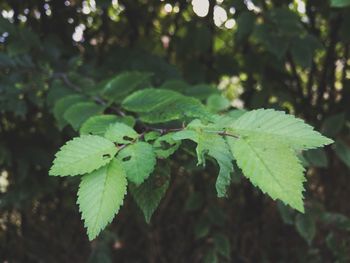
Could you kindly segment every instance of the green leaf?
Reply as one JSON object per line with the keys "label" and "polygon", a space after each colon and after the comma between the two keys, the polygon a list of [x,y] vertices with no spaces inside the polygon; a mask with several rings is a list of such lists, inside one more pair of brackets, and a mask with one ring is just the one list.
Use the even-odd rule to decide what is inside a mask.
{"label": "green leaf", "polygon": [[243,40],[249,36],[252,32],[254,28],[256,17],[256,16],[253,12],[245,11],[238,17],[237,22],[237,30],[235,35],[237,39],[239,42]]}
{"label": "green leaf", "polygon": [[113,158],[117,151],[116,147],[113,143],[106,139],[98,136],[90,135],[83,135],[83,136],[74,138],[66,143],[57,153],[52,166],[48,175],[57,176],[79,175],[92,172],[93,170],[97,169],[106,164]]}
{"label": "green leaf", "polygon": [[5,32],[12,33],[10,34],[16,33],[16,29],[17,29],[14,23],[12,23],[8,20],[3,17],[0,17],[0,31]]}
{"label": "green leaf", "polygon": [[95,115],[100,114],[104,111],[104,106],[98,105],[92,102],[80,102],[70,107],[65,111],[64,116],[65,120],[67,120],[70,125],[76,130],[78,130],[84,122],[92,116]]}
{"label": "green leaf", "polygon": [[274,23],[275,27],[278,31],[274,30],[272,32],[278,35],[284,34],[287,35],[298,35],[303,32],[302,22],[301,24],[300,18],[297,13],[293,12],[293,11],[286,7],[280,7],[278,8],[273,8],[269,10],[269,18],[267,18],[272,20],[270,24],[270,25]]}
{"label": "green leaf", "polygon": [[277,111],[270,109],[258,109],[246,113],[236,120],[231,124],[229,130],[233,132],[233,134],[245,136],[266,135],[274,138],[288,145],[296,150],[310,149],[320,147],[332,143],[333,141],[323,136],[302,120],[298,119],[291,115],[288,115],[281,111]]}
{"label": "green leaf", "polygon": [[342,129],[345,123],[345,115],[344,113],[340,113],[328,117],[325,119],[322,125],[321,131],[327,136],[331,137],[335,137]]}
{"label": "green leaf", "polygon": [[314,218],[313,220],[312,216],[308,213],[304,214],[299,214],[297,215],[295,225],[296,223],[296,228],[301,237],[303,237],[306,242],[310,245],[315,236],[316,232],[316,228]]}
{"label": "green leaf", "polygon": [[172,79],[164,82],[159,88],[165,90],[163,89],[170,90],[171,90],[183,93],[190,89],[191,87],[189,84],[184,81],[180,79]]}
{"label": "green leaf", "polygon": [[345,142],[341,140],[337,140],[333,147],[333,148],[337,155],[340,159],[341,160],[350,168],[350,148]]}
{"label": "green leaf", "polygon": [[323,150],[325,149],[313,149],[305,152],[304,155],[307,161],[311,166],[318,167],[324,167],[322,168],[328,167],[328,159],[325,151]]}
{"label": "green leaf", "polygon": [[287,51],[289,42],[287,37],[277,32],[276,28],[268,26],[269,25],[263,24],[259,24],[255,26],[255,28],[253,34],[257,40],[265,46],[268,51],[274,55],[279,59],[282,59]]}
{"label": "green leaf", "polygon": [[163,167],[159,166],[147,180],[139,186],[136,186],[130,183],[129,187],[130,191],[135,201],[139,207],[142,211],[144,215],[146,222],[149,223],[152,216],[156,209],[159,205],[161,200],[164,196],[169,186],[170,172],[169,166]]}
{"label": "green leaf", "polygon": [[198,211],[202,206],[204,202],[204,199],[201,193],[202,192],[194,192],[190,194],[190,195],[187,199],[184,207],[185,211]]}
{"label": "green leaf", "polygon": [[345,7],[350,6],[350,0],[331,0],[331,7]]}
{"label": "green leaf", "polygon": [[188,118],[197,118],[210,119],[211,115],[201,102],[194,98],[185,96],[174,91],[169,90],[151,89],[152,88],[138,91],[130,95],[123,101],[122,105],[126,110],[139,113],[141,120],[147,123],[159,123]]}
{"label": "green leaf", "polygon": [[295,210],[293,210],[289,207],[283,204],[282,202],[278,201],[277,203],[277,207],[280,215],[282,219],[282,220],[285,224],[292,225],[294,224]]}
{"label": "green leaf", "polygon": [[339,229],[347,231],[350,231],[350,220],[346,215],[338,213],[324,212],[326,213],[322,213],[320,220],[324,223],[328,225],[330,225]]}
{"label": "green leaf", "polygon": [[89,174],[83,176],[79,187],[77,204],[79,204],[79,209],[82,214],[82,219],[84,220],[84,224],[87,229],[89,240],[93,240],[113,219],[118,212],[120,207],[123,203],[123,200],[127,190],[127,182],[125,172],[120,161],[113,159],[109,164]]}
{"label": "green leaf", "polygon": [[67,121],[63,117],[66,110],[71,106],[79,102],[81,102],[85,100],[85,99],[83,96],[75,94],[76,95],[72,95],[66,96],[58,100],[55,104],[53,110],[54,117],[56,118],[59,128],[62,129],[67,123]]}
{"label": "green leaf", "polygon": [[184,95],[193,97],[198,99],[202,101],[206,100],[210,95],[215,94],[219,94],[220,92],[216,87],[208,84],[203,83],[201,84],[197,84],[193,86],[191,86],[183,92]]}
{"label": "green leaf", "polygon": [[293,58],[296,63],[297,64],[305,68],[310,67],[311,65],[315,50],[322,47],[322,44],[318,41],[319,40],[311,35],[307,35],[301,37],[299,36],[293,39],[290,46],[291,52]]}
{"label": "green leaf", "polygon": [[54,79],[52,83],[47,94],[46,100],[47,104],[51,106],[55,104],[58,100],[66,96],[73,95],[77,95],[76,93],[66,87],[65,86],[61,80],[58,79]]}
{"label": "green leaf", "polygon": [[213,122],[218,129],[222,129],[225,130],[232,122],[236,120],[248,111],[240,110],[233,110],[226,113],[227,114],[218,115],[218,114],[213,116]]}
{"label": "green leaf", "polygon": [[174,134],[170,133],[159,137],[155,140],[153,145],[155,154],[160,158],[167,158],[175,152],[179,147],[181,143],[182,142],[177,141],[173,139],[173,135]]}
{"label": "green leaf", "polygon": [[219,261],[216,251],[213,249],[211,249],[207,251],[204,258],[203,262],[206,263],[218,263]]}
{"label": "green leaf", "polygon": [[214,94],[207,98],[207,107],[208,107],[210,111],[217,113],[218,112],[223,111],[229,108],[230,106],[230,101],[226,98],[221,95],[217,94]]}
{"label": "green leaf", "polygon": [[227,114],[232,120],[236,120],[237,119],[247,112],[246,110],[238,109],[234,109],[236,110],[232,110],[227,113]]}
{"label": "green leaf", "polygon": [[128,180],[138,185],[144,182],[144,180],[148,178],[152,172],[156,163],[156,158],[154,153],[153,148],[150,144],[143,142],[137,142],[137,143],[129,145],[118,153],[117,158],[122,161],[125,169]]}
{"label": "green leaf", "polygon": [[161,133],[157,131],[149,131],[151,132],[147,132],[144,136],[144,140],[147,142],[153,142],[162,135],[161,134]]}
{"label": "green leaf", "polygon": [[131,127],[134,126],[135,122],[134,118],[130,116],[121,117],[113,115],[109,115],[105,114],[107,115],[101,115],[93,116],[86,120],[82,125],[79,131],[82,135],[90,134],[102,136],[104,135],[109,125],[118,122],[125,123]]}
{"label": "green leaf", "polygon": [[210,231],[211,224],[209,220],[206,216],[203,216],[199,218],[199,220],[195,223],[194,230],[194,234],[196,239],[199,239],[204,237],[208,235]]}
{"label": "green leaf", "polygon": [[79,131],[81,135],[85,135],[90,134],[102,136],[104,135],[109,125],[118,121],[118,117],[114,115],[96,115],[98,116],[93,116],[86,120],[82,125]]}
{"label": "green leaf", "polygon": [[149,81],[152,74],[148,73],[134,72],[125,72],[118,75],[107,83],[102,92],[104,97],[111,101],[117,102],[121,102],[123,98],[124,98],[133,91],[149,85]]}
{"label": "green leaf", "polygon": [[304,212],[303,201],[303,183],[305,179],[303,174],[304,170],[294,152],[286,145],[278,141],[273,137],[261,136],[257,136],[243,137],[236,139],[229,137],[227,139],[234,157],[237,161],[238,166],[242,169],[244,176],[248,178],[252,183],[274,199],[279,199],[299,211]]}
{"label": "green leaf", "polygon": [[198,160],[198,164],[205,164],[205,158],[204,156],[206,152],[210,156],[216,160],[220,168],[219,174],[216,183],[216,188],[218,197],[225,197],[227,194],[227,189],[231,182],[231,174],[233,171],[232,159],[230,151],[226,142],[218,133],[217,131],[211,129],[216,127],[208,127],[204,125],[199,121],[195,120],[189,124],[187,130],[181,131],[174,134],[173,137],[176,140],[180,140],[189,139],[197,143],[197,147],[196,149]]}
{"label": "green leaf", "polygon": [[118,123],[111,124],[107,129],[104,135],[104,137],[108,139],[113,142],[120,144],[127,144],[131,143],[136,140],[139,136],[139,135],[134,129],[127,125],[123,123],[120,123],[116,122]]}
{"label": "green leaf", "polygon": [[231,247],[229,239],[225,235],[217,233],[213,236],[215,249],[217,252],[217,253],[221,255],[227,259],[230,259],[230,247]]}

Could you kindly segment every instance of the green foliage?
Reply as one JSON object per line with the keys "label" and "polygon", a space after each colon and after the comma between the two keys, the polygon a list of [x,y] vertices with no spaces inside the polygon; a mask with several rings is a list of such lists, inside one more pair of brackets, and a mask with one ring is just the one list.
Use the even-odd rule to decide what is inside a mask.
{"label": "green foliage", "polygon": [[173,139],[173,135],[171,134],[166,134],[155,139],[154,144],[153,142],[154,151],[158,158],[167,158],[171,156],[179,147],[180,146],[180,142]]}
{"label": "green foliage", "polygon": [[244,175],[248,177],[251,182],[274,199],[279,199],[299,211],[304,212],[303,201],[303,183],[305,179],[303,175],[304,170],[292,149],[282,142],[277,140],[273,137],[257,135],[252,135],[248,137],[242,137],[238,139],[227,139],[232,152],[237,161],[238,166],[242,169]]}
{"label": "green foliage", "polygon": [[176,92],[168,90],[154,89],[146,89],[144,90],[138,91],[129,96],[123,101],[122,105],[126,110],[138,113],[140,113],[140,119],[146,123],[160,123],[177,120],[183,120],[186,118],[196,118],[196,117],[208,119],[210,115],[203,105],[196,99],[191,97],[187,97]]}
{"label": "green foliage", "polygon": [[225,258],[228,259],[230,259],[230,243],[228,239],[225,235],[216,233],[218,234],[214,235],[214,243],[216,251]]}
{"label": "green foliage", "polygon": [[129,185],[129,189],[135,201],[142,211],[144,215],[146,223],[149,223],[153,214],[159,205],[161,200],[164,196],[169,186],[170,171],[168,166],[164,167],[165,166],[158,166],[149,178],[142,184],[138,186],[131,184]]}
{"label": "green foliage", "polygon": [[294,224],[294,217],[295,213],[294,212],[291,208],[286,205],[285,206],[282,202],[278,201],[277,203],[277,207],[279,212],[281,216],[281,218],[285,224],[292,225]]}
{"label": "green foliage", "polygon": [[211,111],[216,113],[217,112],[223,111],[229,108],[230,107],[230,103],[228,99],[223,97],[223,96],[216,94],[212,94],[214,95],[209,96],[207,100],[207,106]]}
{"label": "green foliage", "polygon": [[104,114],[106,115],[99,115],[90,117],[89,119],[84,122],[79,131],[80,134],[83,135],[91,134],[96,135],[103,136],[105,133],[110,124],[112,124],[118,122],[124,123],[130,126],[134,126],[135,122],[133,118],[129,116],[121,117],[114,115]]}
{"label": "green foliage", "polygon": [[63,128],[67,123],[66,119],[64,118],[64,114],[68,108],[77,103],[86,100],[83,96],[74,94],[76,95],[72,95],[66,96],[58,100],[55,104],[53,109],[53,113],[57,121],[58,126],[61,128]]}
{"label": "green foliage", "polygon": [[306,152],[305,153],[305,158],[310,165],[316,167],[322,167],[324,168],[328,166],[328,159],[326,153],[323,149],[313,149]]}
{"label": "green foliage", "polygon": [[230,125],[230,130],[235,134],[244,136],[263,135],[280,141],[296,150],[302,150],[315,148],[332,143],[332,140],[328,139],[312,129],[312,127],[304,123],[301,119],[297,119],[290,115],[286,115],[284,112],[271,110],[272,109],[264,110],[259,109],[249,112],[245,114]]}
{"label": "green foliage", "polygon": [[[86,261],[91,249],[90,262],[120,261],[181,261],[234,262],[249,261],[338,262],[349,262],[349,215],[346,202],[350,162],[349,133],[349,83],[350,3],[346,0],[314,1],[209,1],[208,15],[197,16],[195,1],[113,1],[11,1],[0,2],[0,207],[2,211],[0,241],[2,249],[0,261],[18,262],[27,261]],[[77,175],[81,175],[81,185],[78,195],[78,201],[90,240],[94,239],[118,212],[128,188],[148,223],[160,204],[156,219],[149,227],[140,222],[128,203],[115,223],[89,246],[82,238],[72,193],[76,189]],[[59,179],[46,176],[53,158],[50,176],[67,176]],[[260,190],[273,198],[283,201],[273,202],[262,194]],[[333,142],[324,135],[337,142],[331,147],[319,148]],[[298,213],[304,210],[303,192],[305,186],[305,215]],[[53,153],[68,140],[54,158]],[[65,222],[62,234],[58,222]],[[287,231],[289,239],[278,237]],[[41,248],[42,242],[48,245],[44,252]],[[310,169],[304,174],[301,164]],[[278,250],[270,242],[279,242]],[[302,120],[313,125],[322,135]]]}
{"label": "green foliage", "polygon": [[304,238],[306,242],[310,245],[313,240],[315,236],[316,230],[315,221],[309,213],[303,214],[305,215],[298,214],[296,218],[296,228],[299,234]]}
{"label": "green foliage", "polygon": [[320,44],[317,39],[311,35],[307,35],[302,37],[297,37],[291,40],[291,54],[295,62],[299,65],[305,68],[307,68],[311,67],[313,59],[316,49],[318,49],[322,48],[321,42]]}
{"label": "green foliage", "polygon": [[152,75],[148,73],[132,72],[124,72],[126,73],[119,74],[115,77],[106,83],[102,92],[103,96],[110,100],[115,102],[119,102],[133,91],[145,85],[145,81],[146,83]]}
{"label": "green foliage", "polygon": [[348,0],[331,0],[331,6],[334,7],[345,7],[350,5],[350,1]]}
{"label": "green foliage", "polygon": [[233,172],[232,159],[228,146],[223,138],[215,132],[215,127],[207,127],[203,125],[200,121],[196,120],[188,125],[188,129],[185,131],[181,131],[174,135],[173,139],[181,140],[188,139],[192,140],[198,144],[196,149],[198,160],[198,165],[205,164],[205,156],[206,152],[208,155],[216,160],[220,168],[219,174],[216,183],[216,189],[219,197],[223,197],[227,195],[226,191],[231,181],[231,177],[230,173]]}
{"label": "green foliage", "polygon": [[73,139],[65,144],[56,155],[55,159],[51,168],[49,174],[53,176],[71,176],[80,175],[91,172],[97,169],[111,161],[117,151],[116,147],[113,143],[108,140],[98,136],[90,135],[84,135]]}
{"label": "green foliage", "polygon": [[127,185],[126,174],[120,161],[113,159],[109,164],[102,167],[95,171],[83,176],[79,187],[77,204],[79,204],[79,209],[82,214],[82,218],[87,229],[89,239],[92,240],[104,229],[107,224],[111,222],[115,215],[118,211],[123,202],[127,189]]}
{"label": "green foliage", "polygon": [[148,178],[154,169],[156,163],[156,159],[154,151],[152,146],[145,142],[136,142],[135,144],[131,144],[120,151],[117,157],[122,162],[125,169],[128,180],[137,185],[139,185],[144,182],[144,180]]}
{"label": "green foliage", "polygon": [[[179,148],[182,140],[191,140],[196,143],[197,165],[206,165],[206,158],[215,160],[219,167],[219,173],[215,183],[218,197],[228,196],[228,189],[231,183],[234,159],[243,173],[252,183],[274,199],[279,199],[299,211],[304,213],[303,198],[304,170],[300,163],[295,151],[319,147],[333,142],[315,131],[301,120],[279,111],[261,109],[248,112],[234,111],[222,116],[211,115],[199,101],[170,90],[154,89],[136,91],[122,102],[123,109],[139,114],[141,120],[146,123],[167,122],[171,120],[184,120],[196,118],[185,127],[167,131],[163,130],[139,134],[131,127],[118,120],[130,121],[125,117],[115,117],[111,115],[87,117],[98,112],[88,109],[83,113],[85,106],[96,107],[97,105],[91,102],[79,103],[70,107],[64,115],[71,125],[77,129],[85,119],[80,131],[84,134],[90,133],[98,135],[83,135],[69,142],[57,153],[50,175],[76,175],[94,172],[82,178],[93,178],[100,174],[104,174],[104,178],[108,178],[108,167],[117,162],[130,184],[130,190],[148,222],[165,193],[169,183],[168,175],[163,176],[162,183],[157,186],[160,171],[153,172],[156,162],[156,158],[167,159]],[[83,216],[88,227],[89,239],[94,238],[97,234],[111,219],[111,215],[100,216],[98,210],[92,209],[91,213],[84,210]],[[325,167],[327,160],[320,150],[308,151],[306,157],[312,165]],[[215,107],[209,103],[208,107],[215,111],[225,110],[228,106],[216,105]],[[115,155],[118,161],[111,161]],[[150,114],[145,122],[145,114]],[[226,249],[222,254],[228,256]],[[308,243],[312,239],[308,237]],[[76,115],[77,119],[71,118]]]}
{"label": "green foliage", "polygon": [[340,113],[338,114],[332,115],[325,119],[322,126],[322,130],[323,134],[330,137],[334,137],[340,132],[343,127],[345,123],[345,115],[344,113]]}
{"label": "green foliage", "polygon": [[138,133],[133,129],[129,126],[123,123],[120,123],[116,122],[116,123],[110,125],[106,130],[104,137],[115,143],[122,144],[126,144],[130,143],[138,138]]}
{"label": "green foliage", "polygon": [[92,102],[82,102],[75,104],[70,107],[66,110],[64,114],[64,118],[75,130],[79,130],[79,129],[84,122],[92,116],[102,113],[104,109],[104,106],[98,105]]}

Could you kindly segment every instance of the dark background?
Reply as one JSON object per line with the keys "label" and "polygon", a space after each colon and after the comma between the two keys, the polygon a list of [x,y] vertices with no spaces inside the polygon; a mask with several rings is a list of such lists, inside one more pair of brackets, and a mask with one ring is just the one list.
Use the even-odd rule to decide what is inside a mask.
{"label": "dark background", "polygon": [[[294,1],[284,0],[226,0],[222,1],[124,0],[114,1],[0,0],[0,261],[7,262],[350,262],[350,208],[349,204],[350,156],[349,124],[350,82],[349,54],[350,40],[350,8],[332,8],[327,0]],[[218,168],[209,163],[206,169],[196,166],[196,160],[184,151],[179,151],[171,160],[171,184],[150,224],[146,224],[134,201],[128,196],[120,212],[111,225],[94,242],[89,242],[76,204],[77,178],[49,178],[48,173],[54,154],[65,141],[77,135],[70,126],[60,130],[52,113],[53,104],[59,95],[52,92],[54,85],[63,85],[68,89],[76,87],[93,90],[99,82],[126,70],[153,72],[152,85],[158,86],[167,81],[176,79],[176,88],[189,90],[194,87],[217,87],[234,107],[249,109],[260,108],[273,108],[286,111],[304,119],[318,130],[337,141],[334,145],[303,154],[308,168],[305,198],[306,215],[302,215],[265,196],[245,179],[237,176],[230,190],[229,199],[217,199],[214,186]],[[208,105],[207,95],[203,92],[197,95]],[[198,7],[203,13],[198,16]]]}

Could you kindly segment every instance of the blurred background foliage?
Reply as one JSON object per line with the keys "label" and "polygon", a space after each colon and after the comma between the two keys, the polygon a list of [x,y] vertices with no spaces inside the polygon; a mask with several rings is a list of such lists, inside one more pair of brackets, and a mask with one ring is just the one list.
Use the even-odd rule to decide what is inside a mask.
{"label": "blurred background foliage", "polygon": [[[0,0],[0,261],[8,262],[350,262],[350,208],[349,204],[350,178],[350,139],[349,135],[350,91],[350,2],[346,0],[184,0],[62,0]],[[89,244],[75,201],[78,179],[72,178],[58,180],[47,176],[54,153],[63,142],[77,134],[62,116],[64,111],[79,101],[78,97],[57,107],[57,102],[64,96],[78,92],[94,97],[115,75],[129,71],[135,73],[113,80],[118,92],[128,93],[128,87],[152,86],[175,90],[199,98],[215,113],[236,109],[275,108],[297,115],[337,142],[333,145],[324,149],[309,151],[302,156],[304,164],[308,167],[305,197],[306,214],[300,214],[265,196],[238,173],[234,175],[229,199],[218,199],[215,192],[216,166],[210,163],[206,169],[197,167],[192,148],[177,153],[161,172],[171,176],[168,190],[149,224],[145,223],[141,213],[130,196],[116,219],[98,239]]]}

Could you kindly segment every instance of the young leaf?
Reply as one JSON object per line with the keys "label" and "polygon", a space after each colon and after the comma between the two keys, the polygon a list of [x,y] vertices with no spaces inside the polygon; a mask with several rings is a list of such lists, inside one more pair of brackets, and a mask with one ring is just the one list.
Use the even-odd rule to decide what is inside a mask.
{"label": "young leaf", "polygon": [[221,95],[217,94],[212,94],[214,95],[209,96],[207,100],[207,107],[210,111],[215,113],[226,110],[230,107],[230,101],[225,97]]}
{"label": "young leaf", "polygon": [[118,75],[114,78],[109,81],[105,86],[102,92],[107,99],[112,101],[119,102],[125,97],[133,91],[142,87],[148,86],[149,80],[152,74],[148,73],[136,72],[125,72]]}
{"label": "young leaf", "polygon": [[65,111],[64,116],[65,120],[67,120],[70,125],[77,131],[80,127],[89,117],[102,113],[104,109],[104,107],[100,105],[98,105],[92,102],[82,102],[74,105],[70,107]]}
{"label": "young leaf", "polygon": [[306,214],[299,214],[297,215],[295,225],[296,223],[296,228],[298,232],[310,246],[314,238],[316,233],[316,230],[315,221],[309,213]]}
{"label": "young leaf", "polygon": [[277,202],[277,207],[282,220],[284,224],[292,225],[294,224],[295,210],[294,210],[280,201]]}
{"label": "young leaf", "polygon": [[298,119],[291,115],[288,115],[281,111],[277,111],[270,109],[258,109],[246,113],[232,123],[229,129],[235,134],[244,136],[261,135],[266,135],[272,137],[281,141],[293,148],[293,149],[298,150],[310,149],[320,147],[332,143],[333,141],[323,136],[302,120]]}
{"label": "young leaf", "polygon": [[230,175],[233,170],[232,159],[230,151],[226,142],[222,136],[218,135],[216,131],[211,130],[205,126],[201,124],[197,119],[188,125],[188,130],[181,131],[174,134],[173,137],[176,140],[190,139],[198,144],[196,149],[198,160],[198,164],[205,164],[205,159],[204,155],[206,153],[217,161],[220,169],[218,177],[216,183],[216,188],[218,197],[225,197],[227,194],[227,188],[231,182],[231,175]]}
{"label": "young leaf", "polygon": [[120,161],[113,159],[109,164],[89,174],[83,176],[79,187],[77,204],[79,204],[79,209],[82,214],[82,219],[84,220],[84,224],[87,229],[89,240],[93,240],[106,226],[107,224],[111,222],[114,217],[118,212],[120,207],[123,203],[123,200],[127,190],[127,182],[125,172]]}
{"label": "young leaf", "polygon": [[143,183],[139,186],[136,186],[130,183],[129,187],[130,191],[135,201],[142,211],[144,215],[146,222],[149,223],[152,215],[158,206],[161,200],[164,196],[168,188],[169,184],[170,174],[170,170],[168,166],[163,167],[158,167],[152,175]]}
{"label": "young leaf", "polygon": [[123,123],[117,123],[111,124],[107,129],[104,136],[106,138],[113,142],[115,142],[119,144],[128,144],[135,140],[139,137],[139,135],[134,129],[127,125]]}
{"label": "young leaf", "polygon": [[214,238],[213,236],[214,242],[214,246],[217,253],[221,255],[227,259],[230,259],[230,252],[231,245],[229,240],[226,235],[218,233],[215,233]]}
{"label": "young leaf", "polygon": [[236,139],[229,137],[227,139],[234,157],[237,161],[238,166],[242,169],[244,175],[256,186],[269,195],[274,199],[279,199],[299,211],[304,212],[303,201],[303,183],[305,179],[303,174],[304,170],[295,154],[288,146],[283,143],[278,141],[273,137],[257,136],[243,137]]}
{"label": "young leaf", "polygon": [[159,158],[167,158],[175,152],[179,147],[181,143],[179,141],[175,141],[172,137],[173,137],[173,134],[169,133],[169,134],[164,135],[156,139],[153,145],[155,153]]}
{"label": "young leaf", "polygon": [[331,7],[345,7],[350,6],[350,0],[331,0]]}
{"label": "young leaf", "polygon": [[215,250],[216,249],[211,249],[207,250],[205,255],[203,259],[203,263],[218,263],[219,261],[217,253]]}
{"label": "young leaf", "polygon": [[55,104],[53,109],[53,113],[57,121],[57,123],[60,129],[62,129],[67,123],[67,121],[63,118],[65,111],[71,106],[79,102],[81,102],[85,100],[86,99],[82,96],[77,94],[73,95],[66,96],[58,100]]}
{"label": "young leaf", "polygon": [[201,102],[194,98],[185,96],[174,91],[149,88],[135,92],[129,96],[123,101],[122,105],[126,110],[139,113],[141,120],[147,123],[160,123],[187,118],[195,118],[210,119],[211,115]]}
{"label": "young leaf", "polygon": [[116,147],[113,143],[106,139],[99,136],[89,135],[83,135],[83,136],[74,138],[61,147],[60,151],[56,153],[56,157],[50,170],[48,175],[55,176],[65,176],[72,175],[70,176],[85,174],[93,171],[108,163],[113,158],[117,151]]}
{"label": "young leaf", "polygon": [[98,116],[93,116],[86,120],[82,125],[79,131],[80,134],[83,135],[91,134],[96,135],[103,136],[105,132],[109,125],[118,121],[118,117],[114,115],[96,115]]}
{"label": "young leaf", "polygon": [[129,145],[118,153],[117,158],[122,161],[124,167],[126,171],[127,178],[129,180],[137,185],[139,185],[144,182],[144,180],[148,178],[153,170],[156,163],[156,158],[154,153],[153,148],[150,144],[143,142],[137,142],[137,143]]}
{"label": "young leaf", "polygon": [[157,131],[151,131],[144,134],[144,140],[147,142],[153,142],[162,135],[161,134],[161,133]]}
{"label": "young leaf", "polygon": [[309,34],[309,35],[294,37],[291,42],[290,45],[291,54],[293,58],[295,63],[305,68],[307,68],[311,66],[316,49],[322,48],[322,45],[317,38],[312,35]]}

